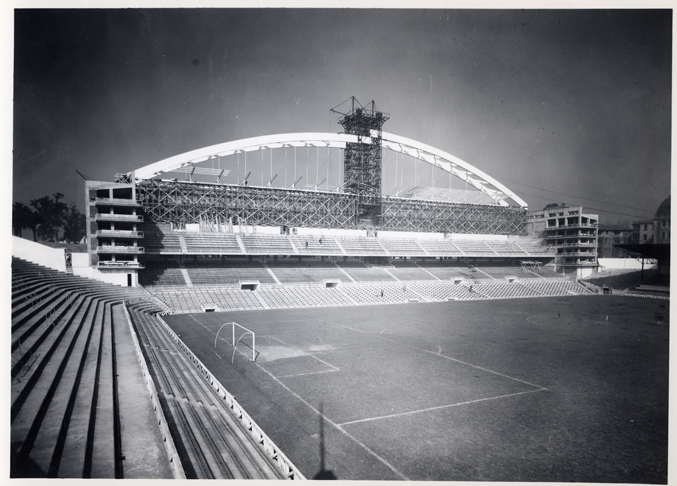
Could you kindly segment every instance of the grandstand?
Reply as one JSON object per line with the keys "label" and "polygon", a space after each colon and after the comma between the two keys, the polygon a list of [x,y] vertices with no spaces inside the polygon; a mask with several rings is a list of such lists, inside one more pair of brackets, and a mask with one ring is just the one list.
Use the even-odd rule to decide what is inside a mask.
{"label": "grandstand", "polygon": [[[526,203],[506,187],[474,166],[438,149],[380,130],[388,117],[372,105],[363,108],[355,101],[341,119],[345,134],[308,133],[275,135],[230,142],[190,152],[117,176],[115,182],[86,181],[87,213],[87,264],[73,267],[72,274],[14,258],[12,262],[12,477],[300,479],[304,476],[241,408],[238,403],[163,320],[163,315],[254,310],[360,306],[421,302],[467,301],[583,295],[591,292],[556,266],[556,251],[546,240],[527,236]],[[199,164],[225,165],[241,153],[269,150],[271,162],[275,150],[290,148],[341,150],[344,157],[344,181],[336,187],[302,189],[249,184],[247,180],[229,184],[204,180],[220,171]],[[389,197],[381,193],[381,151],[385,149],[415,157],[463,181],[470,189],[414,188]],[[178,173],[190,180],[171,178]]]}

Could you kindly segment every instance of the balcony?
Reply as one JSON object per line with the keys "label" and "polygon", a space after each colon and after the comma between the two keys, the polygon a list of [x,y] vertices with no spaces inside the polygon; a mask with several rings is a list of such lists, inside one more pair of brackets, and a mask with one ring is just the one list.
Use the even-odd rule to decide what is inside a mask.
{"label": "balcony", "polygon": [[96,268],[103,269],[141,269],[145,268],[143,263],[139,262],[129,261],[99,261]]}
{"label": "balcony", "polygon": [[96,206],[114,206],[137,207],[141,207],[141,203],[135,200],[130,199],[114,198],[96,198],[94,201]]}
{"label": "balcony", "polygon": [[117,214],[103,213],[98,213],[96,216],[96,221],[109,221],[132,222],[143,222],[144,219],[142,215]]}
{"label": "balcony", "polygon": [[596,236],[593,234],[586,234],[578,232],[578,233],[571,234],[567,235],[548,235],[547,234],[546,239],[562,239],[581,238],[585,238],[596,239]]}
{"label": "balcony", "polygon": [[560,261],[559,266],[572,267],[583,267],[598,266],[598,265],[596,261],[580,261],[576,262],[567,262],[561,263]]}
{"label": "balcony", "polygon": [[145,253],[145,248],[137,246],[97,246],[97,253],[114,254],[136,254]]}
{"label": "balcony", "polygon": [[99,230],[95,233],[97,237],[107,237],[130,238],[144,238],[144,231],[120,230]]}
{"label": "balcony", "polygon": [[597,245],[594,241],[592,242],[583,242],[569,243],[565,243],[557,246],[564,248],[562,247],[597,247]]}

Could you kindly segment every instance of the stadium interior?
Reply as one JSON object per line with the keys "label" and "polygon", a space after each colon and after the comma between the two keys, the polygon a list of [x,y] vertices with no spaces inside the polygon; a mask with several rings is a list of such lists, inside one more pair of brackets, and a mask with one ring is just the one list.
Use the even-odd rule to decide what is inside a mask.
{"label": "stadium interior", "polygon": [[[343,134],[292,134],[231,142],[177,156],[125,174],[117,174],[114,182],[86,181],[87,253],[53,256],[42,248],[27,248],[12,259],[12,336],[11,477],[304,479],[303,475],[162,319],[164,315],[250,310],[587,295],[601,290],[580,282],[581,268],[594,268],[596,261],[562,264],[551,241],[530,229],[526,204],[507,188],[468,163],[434,148],[380,131],[388,117],[372,103],[362,107],[354,98],[340,112]],[[298,148],[318,151],[333,149],[343,153],[342,184],[300,188],[255,184],[248,178],[225,184],[230,159],[262,151],[279,151]],[[395,195],[383,196],[381,155],[384,148],[426,162],[463,182],[463,189],[412,186]],[[574,230],[596,231],[590,223]]]}

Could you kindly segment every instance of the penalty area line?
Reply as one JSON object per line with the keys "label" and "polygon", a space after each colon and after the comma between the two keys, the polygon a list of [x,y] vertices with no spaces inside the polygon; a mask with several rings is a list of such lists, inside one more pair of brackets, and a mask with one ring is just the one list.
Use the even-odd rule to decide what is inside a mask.
{"label": "penalty area line", "polygon": [[289,392],[293,396],[303,403],[320,416],[328,423],[334,427],[361,447],[368,453],[387,467],[401,479],[406,481],[411,480],[405,476],[387,461],[380,456],[341,427],[341,425],[337,424],[323,414],[304,399],[258,363],[253,363],[265,373],[267,374],[281,386]]}
{"label": "penalty area line", "polygon": [[509,397],[538,392],[548,390],[545,388],[541,388],[536,390],[530,390],[508,394],[504,395],[473,400],[444,405],[417,410],[387,415],[356,420],[342,423],[337,425],[342,426],[365,422],[373,421],[421,413],[448,408],[454,407],[487,401],[496,400]]}

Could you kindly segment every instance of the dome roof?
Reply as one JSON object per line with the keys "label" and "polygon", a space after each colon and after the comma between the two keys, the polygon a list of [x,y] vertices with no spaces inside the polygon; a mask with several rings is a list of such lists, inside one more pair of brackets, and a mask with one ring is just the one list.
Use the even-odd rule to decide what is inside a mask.
{"label": "dome roof", "polygon": [[667,197],[660,205],[657,211],[656,212],[656,219],[670,218],[670,196]]}

